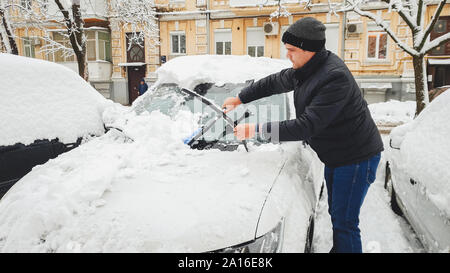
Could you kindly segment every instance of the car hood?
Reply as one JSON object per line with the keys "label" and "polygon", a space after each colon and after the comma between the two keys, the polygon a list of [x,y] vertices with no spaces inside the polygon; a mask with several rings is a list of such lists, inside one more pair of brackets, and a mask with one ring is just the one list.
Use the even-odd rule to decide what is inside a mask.
{"label": "car hood", "polygon": [[167,148],[162,145],[145,146],[138,142],[118,144],[109,134],[89,142],[72,151],[36,168],[16,184],[0,202],[0,251],[39,252],[198,252],[209,251],[231,246],[254,239],[258,221],[264,202],[286,158],[280,145],[250,146],[250,154],[241,148],[234,152],[223,152],[216,150],[200,151],[187,149],[183,144],[173,144]]}

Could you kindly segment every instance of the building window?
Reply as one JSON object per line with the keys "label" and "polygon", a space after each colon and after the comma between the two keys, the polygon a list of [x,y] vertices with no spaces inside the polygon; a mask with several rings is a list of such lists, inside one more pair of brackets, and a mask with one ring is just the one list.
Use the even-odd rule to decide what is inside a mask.
{"label": "building window", "polygon": [[231,55],[232,43],[232,36],[231,29],[218,29],[214,31],[215,47],[215,54],[220,55]]}
{"label": "building window", "polygon": [[264,50],[265,36],[262,28],[248,28],[247,31],[247,54],[253,57],[260,57],[264,56]]}
{"label": "building window", "polygon": [[[86,55],[87,61],[96,61],[101,60],[110,62],[112,61],[111,54],[111,37],[109,32],[103,31],[85,31],[86,41]],[[56,62],[72,62],[76,60],[74,55],[68,56],[67,51],[63,50],[59,50],[52,55],[47,58]],[[70,41],[66,33],[53,32],[53,40],[57,42],[67,48],[72,49]]]}
{"label": "building window", "polygon": [[[380,27],[374,23],[371,22],[367,24],[367,38],[366,57],[368,61],[387,61],[388,57],[388,34]],[[390,22],[386,21],[387,26],[390,27]]]}
{"label": "building window", "polygon": [[[68,55],[70,54],[67,54],[67,50],[62,50],[62,49],[53,53],[52,59],[56,62],[71,62],[75,61],[75,58],[73,54],[69,56]],[[62,33],[57,32],[53,32],[53,40],[58,43],[67,48],[68,49],[72,49],[72,48],[71,44],[67,35]]]}
{"label": "building window", "polygon": [[[439,18],[430,34],[430,41],[432,41],[440,36],[441,36],[449,32],[450,32],[450,16],[444,16]],[[430,55],[450,55],[450,42],[447,42],[435,48],[431,51]]]}
{"label": "building window", "polygon": [[33,41],[32,39],[28,37],[24,37],[23,39],[24,55],[24,56],[28,57],[35,58],[35,50],[34,46]]}
{"label": "building window", "polygon": [[97,32],[98,36],[98,42],[99,54],[98,59],[110,62],[112,61],[111,56],[111,38],[110,33],[106,32]]}
{"label": "building window", "polygon": [[369,31],[368,34],[368,43],[367,54],[367,58],[372,59],[376,59],[385,60],[387,57],[387,33],[385,32],[375,32]]}
{"label": "building window", "polygon": [[171,36],[171,53],[174,54],[185,54],[186,52],[186,37],[184,33],[172,33]]}
{"label": "building window", "polygon": [[88,61],[96,61],[97,59],[96,37],[96,32],[94,31],[86,31],[85,34],[87,40],[86,41],[86,56]]}
{"label": "building window", "polygon": [[26,9],[31,10],[32,4],[32,0],[21,0],[21,6]]}

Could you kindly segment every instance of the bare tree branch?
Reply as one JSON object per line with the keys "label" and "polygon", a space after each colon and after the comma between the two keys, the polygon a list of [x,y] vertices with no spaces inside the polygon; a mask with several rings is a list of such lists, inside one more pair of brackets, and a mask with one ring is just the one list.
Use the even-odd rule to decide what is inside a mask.
{"label": "bare tree branch", "polygon": [[418,47],[418,50],[422,50],[429,34],[430,34],[433,29],[435,25],[438,20],[439,16],[441,13],[445,4],[446,4],[447,0],[441,0],[438,7],[435,12],[430,23],[428,25],[423,33],[420,37],[421,42],[420,43]]}
{"label": "bare tree branch", "polygon": [[360,15],[370,19],[372,20],[379,26],[393,39],[396,44],[406,52],[412,56],[416,55],[420,53],[413,48],[405,44],[399,40],[399,39],[386,24],[382,19],[376,16],[372,13],[371,12],[363,11],[358,7],[354,7],[353,11]]}
{"label": "bare tree branch", "polygon": [[433,40],[422,49],[423,54],[428,54],[431,50],[444,44],[449,41],[450,41],[450,32],[440,36]]}

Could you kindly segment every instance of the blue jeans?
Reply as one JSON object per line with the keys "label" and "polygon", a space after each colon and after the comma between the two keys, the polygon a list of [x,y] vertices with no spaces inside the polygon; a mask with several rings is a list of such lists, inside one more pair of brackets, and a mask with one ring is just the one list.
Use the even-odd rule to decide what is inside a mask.
{"label": "blue jeans", "polygon": [[376,172],[380,159],[380,152],[378,154],[368,159],[358,163],[334,168],[325,167],[325,177],[328,195],[329,215],[330,213],[333,229],[333,247],[331,253],[340,253],[344,252],[349,253],[362,253],[362,249],[359,226],[359,218],[360,210],[369,187],[375,180],[376,176]]}

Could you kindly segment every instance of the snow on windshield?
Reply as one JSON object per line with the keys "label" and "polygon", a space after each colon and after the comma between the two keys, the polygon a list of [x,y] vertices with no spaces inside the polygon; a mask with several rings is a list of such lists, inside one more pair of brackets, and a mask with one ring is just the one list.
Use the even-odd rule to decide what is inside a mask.
{"label": "snow on windshield", "polygon": [[102,134],[104,130],[101,118],[103,109],[112,102],[105,99],[91,86],[74,72],[64,66],[54,63],[35,59],[0,53],[0,92],[1,96],[0,103],[0,146],[12,145],[16,143],[30,144],[39,139],[53,139],[57,138],[64,143],[71,143],[76,141],[78,137],[91,134]]}

